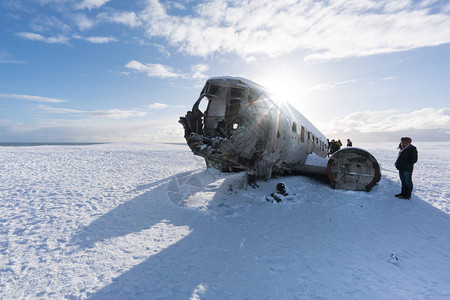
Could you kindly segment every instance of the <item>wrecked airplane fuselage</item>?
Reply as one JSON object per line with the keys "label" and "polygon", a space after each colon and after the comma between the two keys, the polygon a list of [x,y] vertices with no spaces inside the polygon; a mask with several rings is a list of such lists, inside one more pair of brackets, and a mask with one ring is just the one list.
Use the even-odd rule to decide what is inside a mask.
{"label": "wrecked airplane fuselage", "polygon": [[[316,128],[302,115],[288,103],[284,101],[276,101],[265,88],[247,79],[234,77],[215,77],[208,80],[193,107],[179,122],[184,126],[186,141],[194,154],[204,157],[209,168],[213,167],[225,172],[230,171],[245,171],[259,179],[267,179],[273,176],[302,172],[321,174],[326,174],[328,161],[326,157],[328,148],[328,143],[324,135]],[[369,189],[364,182],[363,189],[368,190],[376,183],[369,183]],[[370,171],[376,176],[376,171]],[[348,189],[359,189],[352,187]]]}

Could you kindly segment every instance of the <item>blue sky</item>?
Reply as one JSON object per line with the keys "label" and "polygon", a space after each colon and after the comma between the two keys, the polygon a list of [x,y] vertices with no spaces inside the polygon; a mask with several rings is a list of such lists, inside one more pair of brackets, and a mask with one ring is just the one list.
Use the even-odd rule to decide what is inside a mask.
{"label": "blue sky", "polygon": [[450,141],[450,1],[409,1],[331,0],[327,1],[265,0],[157,1],[69,0],[3,0],[0,5],[0,142],[44,141],[53,142],[125,141],[136,142],[183,142],[182,126],[176,122],[191,108],[207,78],[220,75],[242,76],[263,85],[288,100],[329,138],[350,138],[354,141],[397,141],[400,136],[409,135],[416,141]]}

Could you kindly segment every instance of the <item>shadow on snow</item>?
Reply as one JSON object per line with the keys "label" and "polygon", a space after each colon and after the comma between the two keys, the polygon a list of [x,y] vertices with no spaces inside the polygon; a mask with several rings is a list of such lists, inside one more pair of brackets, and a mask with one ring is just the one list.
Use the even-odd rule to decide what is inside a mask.
{"label": "shadow on snow", "polygon": [[[372,298],[392,298],[425,295],[439,296],[450,295],[448,280],[450,275],[445,266],[450,257],[446,250],[450,245],[448,236],[450,221],[449,216],[415,196],[410,202],[391,197],[398,185],[385,178],[370,193],[333,190],[303,177],[284,178],[292,187],[298,179],[295,203],[279,205],[245,196],[252,193],[252,189],[239,191],[240,195],[235,195],[239,177],[205,171],[199,173],[182,173],[136,189],[152,189],[103,215],[74,237],[74,241],[81,247],[91,247],[97,242],[141,231],[164,220],[175,226],[188,226],[191,232],[181,240],[113,279],[113,282],[91,295],[89,299],[189,299],[197,296],[207,299],[287,299],[320,297],[329,298],[367,297]],[[211,192],[213,196],[201,208],[187,208],[185,200],[197,192]],[[229,204],[228,200],[236,198],[240,201]],[[434,269],[441,264],[442,269]]]}

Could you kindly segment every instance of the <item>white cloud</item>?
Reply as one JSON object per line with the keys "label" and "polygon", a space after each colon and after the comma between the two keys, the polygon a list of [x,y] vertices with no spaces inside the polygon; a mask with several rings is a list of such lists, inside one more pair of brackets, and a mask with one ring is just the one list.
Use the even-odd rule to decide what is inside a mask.
{"label": "white cloud", "polygon": [[147,111],[135,110],[123,110],[119,109],[101,110],[90,111],[62,108],[57,108],[46,106],[40,106],[39,108],[49,113],[68,114],[78,116],[85,116],[102,118],[121,119],[133,117],[142,117],[147,115]]}
{"label": "white cloud", "polygon": [[0,94],[0,98],[18,99],[23,100],[39,102],[54,103],[58,103],[67,102],[67,100],[58,99],[45,97],[35,96],[30,95],[10,94]]}
{"label": "white cloud", "polygon": [[164,55],[164,56],[169,57],[171,56],[170,52],[167,50],[166,49],[164,45],[156,44],[153,43],[151,44],[150,45],[155,47],[158,51],[159,52]]}
{"label": "white cloud", "polygon": [[346,85],[362,83],[367,83],[371,84],[375,82],[394,80],[398,77],[392,76],[388,76],[388,77],[373,79],[368,78],[360,79],[351,79],[340,81],[336,81],[317,84],[306,89],[311,92],[318,91],[326,91],[342,85]]}
{"label": "white cloud", "polygon": [[155,103],[151,104],[145,107],[149,110],[160,110],[166,108],[170,107],[168,106],[170,105],[159,103]]}
{"label": "white cloud", "polygon": [[89,37],[85,37],[78,35],[73,35],[74,40],[75,39],[79,39],[87,41],[91,43],[98,44],[104,44],[112,42],[118,41],[116,38],[112,37],[94,36]]}
{"label": "white cloud", "polygon": [[2,52],[0,49],[0,64],[24,64],[25,62],[13,59],[11,55],[9,53],[5,52]]}
{"label": "white cloud", "polygon": [[361,80],[359,79],[354,79],[350,80],[347,80],[343,81],[326,83],[318,84],[313,86],[308,89],[310,91],[323,91],[331,89],[337,86],[342,85],[351,84],[361,82]]}
{"label": "white cloud", "polygon": [[46,105],[41,105],[36,107],[48,113],[59,114],[65,114],[77,117],[87,117],[109,119],[125,119],[137,117],[144,117],[149,115],[153,111],[165,109],[173,107],[166,104],[156,102],[154,103],[137,108],[129,109],[117,109],[117,108],[105,110],[82,110],[67,108],[59,108],[53,107]]}
{"label": "white cloud", "polygon": [[78,28],[82,31],[89,29],[96,25],[96,22],[86,16],[87,15],[81,14],[77,14],[72,17]]}
{"label": "white cloud", "polygon": [[334,118],[327,124],[320,126],[328,136],[347,136],[352,135],[376,137],[380,139],[384,136],[389,136],[402,133],[412,135],[420,133],[421,135],[428,134],[428,138],[436,140],[450,139],[450,108],[432,109],[434,108],[426,108],[411,112],[401,112],[392,110],[384,111],[365,111],[352,113],[342,118]]}
{"label": "white cloud", "polygon": [[193,73],[192,76],[195,79],[199,79],[203,80],[208,78],[209,76],[205,74],[204,73],[209,70],[209,66],[204,64],[199,64],[191,66],[191,69]]}
{"label": "white cloud", "polygon": [[307,52],[306,61],[320,61],[402,51],[428,46],[450,43],[450,19],[446,9],[430,11],[431,3],[422,5],[406,0],[394,2],[386,0],[345,1],[341,0],[321,1],[299,0],[214,0],[198,4],[193,15],[182,16],[170,15],[158,0],[148,0],[148,6],[140,16],[150,37],[158,36],[166,39],[180,50],[191,55],[206,56],[215,53],[234,53],[249,61],[261,56],[277,56],[301,50]]}
{"label": "white cloud", "polygon": [[[159,64],[144,64],[135,60],[132,60],[125,65],[126,68],[139,72],[143,73],[150,77],[167,78],[178,78],[199,80],[203,80],[209,77],[204,73],[209,69],[209,65],[204,64],[191,65],[191,74],[183,73],[180,71],[174,70],[172,67]],[[121,73],[127,75],[127,72]]]}
{"label": "white cloud", "polygon": [[84,39],[92,43],[99,44],[103,44],[111,42],[117,41],[117,39],[113,37],[102,37],[99,36],[95,37],[87,37]]}
{"label": "white cloud", "polygon": [[16,35],[29,40],[40,41],[48,43],[64,44],[68,44],[69,38],[65,36],[51,37],[44,37],[43,35],[34,33],[26,32],[18,32],[20,33],[16,33]]}
{"label": "white cloud", "polygon": [[140,72],[144,73],[148,76],[150,77],[169,78],[175,78],[181,77],[185,76],[181,73],[168,66],[165,66],[161,64],[143,64],[135,60],[132,60],[125,65],[126,68],[134,70]]}
{"label": "white cloud", "polygon": [[170,1],[168,1],[167,0],[166,5],[170,8],[181,10],[186,10],[186,8],[182,3],[178,2]]}
{"label": "white cloud", "polygon": [[[40,41],[48,43],[50,43],[67,44],[69,42],[70,38],[65,36],[55,37],[50,37],[48,38],[36,33],[21,32],[16,34],[21,37],[29,40]],[[83,37],[79,35],[73,35],[72,37],[76,39],[80,39],[96,44],[104,44],[112,42],[118,41],[117,39],[113,37],[95,36],[87,37]]]}
{"label": "white cloud", "polygon": [[142,23],[134,12],[116,12],[112,13],[103,13],[99,14],[97,18],[104,21],[126,25],[132,28],[142,25]]}
{"label": "white cloud", "polygon": [[56,29],[63,32],[69,32],[70,30],[70,26],[65,23],[58,18],[54,16],[44,15],[43,14],[36,17],[35,17],[31,20],[30,25],[33,31],[42,32],[49,31],[55,29]]}
{"label": "white cloud", "polygon": [[84,0],[76,6],[79,9],[87,9],[89,10],[99,8],[111,0]]}

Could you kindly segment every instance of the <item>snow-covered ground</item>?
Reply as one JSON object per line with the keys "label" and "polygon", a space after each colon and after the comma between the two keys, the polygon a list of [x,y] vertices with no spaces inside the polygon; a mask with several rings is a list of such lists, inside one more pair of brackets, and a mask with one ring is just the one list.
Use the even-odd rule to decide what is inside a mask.
{"label": "snow-covered ground", "polygon": [[[152,144],[113,144],[73,146],[0,147],[0,298],[83,299],[450,299],[450,143],[414,143],[419,149],[419,160],[413,175],[415,190],[411,200],[396,199],[393,195],[400,191],[399,179],[393,164],[397,154],[396,143],[357,145],[370,151],[378,160],[382,168],[382,179],[369,193],[334,190],[324,183],[308,177],[296,176],[279,178],[260,183],[260,189],[245,187],[243,173],[227,174],[205,169],[202,159],[193,155],[186,145]],[[291,194],[281,203],[266,201],[279,181],[284,182]]]}

